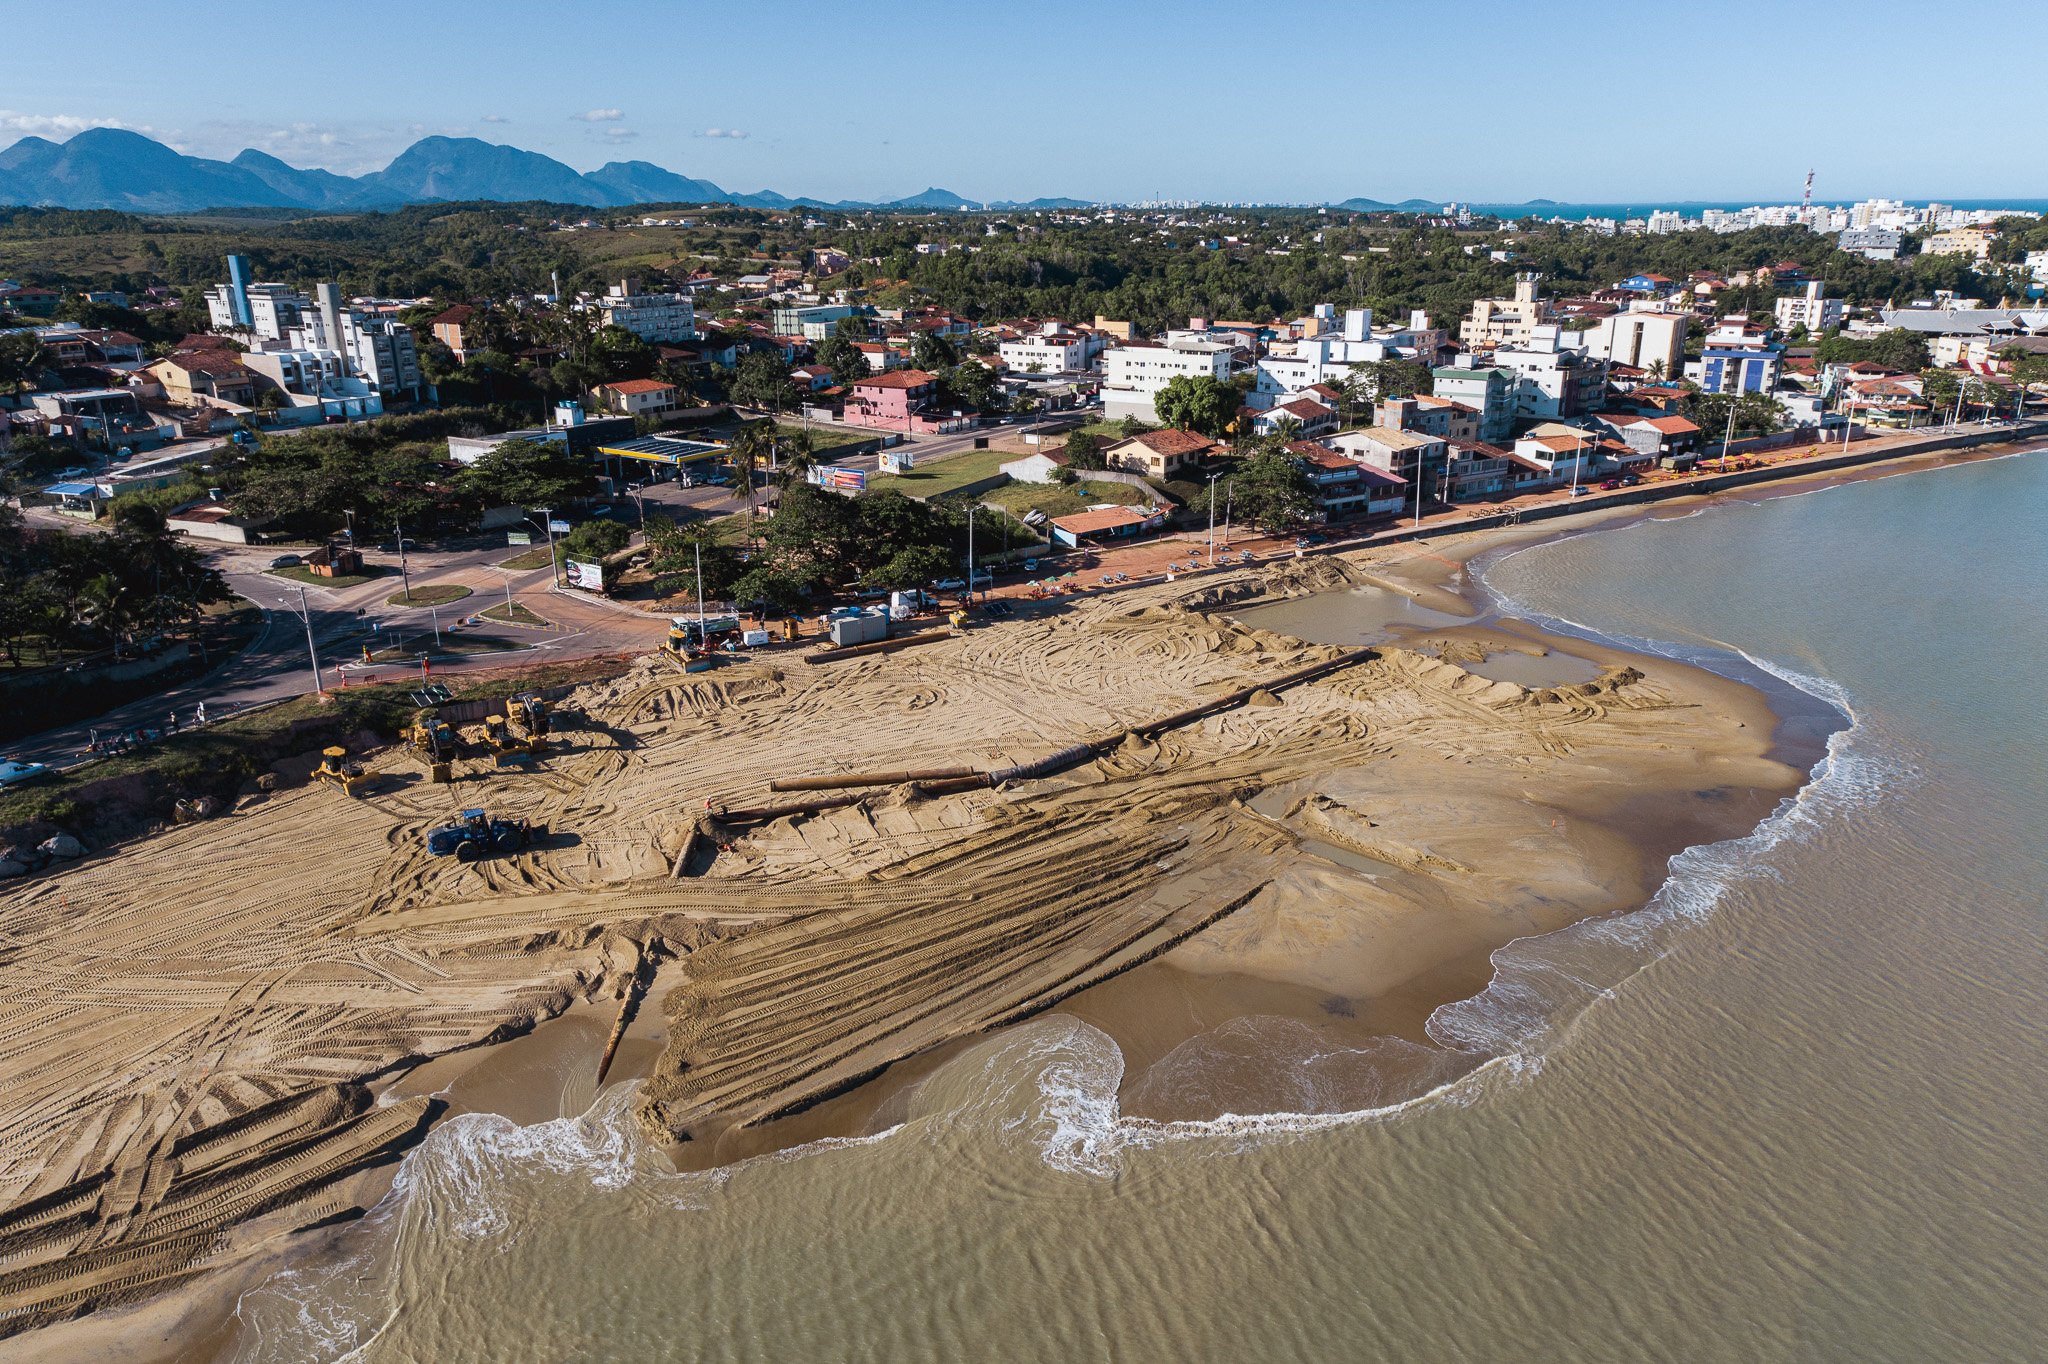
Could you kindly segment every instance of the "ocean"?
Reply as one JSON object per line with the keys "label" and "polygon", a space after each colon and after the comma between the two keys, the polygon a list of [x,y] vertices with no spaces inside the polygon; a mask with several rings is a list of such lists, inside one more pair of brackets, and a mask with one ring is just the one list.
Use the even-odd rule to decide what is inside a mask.
{"label": "ocean", "polygon": [[[1742,201],[1692,201],[1662,200],[1633,203],[1467,204],[1474,212],[1506,218],[1536,217],[1544,220],[1558,218],[1575,221],[1591,218],[1615,218],[1643,217],[1660,210],[1675,211],[1696,220],[1708,209],[1732,212],[1762,205],[1798,203],[1797,195]],[[2002,199],[1914,199],[1901,201],[1916,205],[1938,202],[1960,210],[2008,210],[2040,214],[2048,213],[2048,200],[2033,198]],[[1816,208],[1851,208],[1856,200],[1816,200]]]}
{"label": "ocean", "polygon": [[2048,951],[2048,730],[2030,702],[2048,670],[2048,455],[2036,453],[1769,497],[1733,498],[1504,552],[1479,566],[1486,588],[1520,616],[1779,679],[1839,716],[1812,782],[1748,836],[1682,853],[1650,906],[1502,948],[1487,990],[1430,1018],[1436,1048],[1465,1060],[1443,1084],[1380,1106],[1330,1112],[1318,1084],[1353,1061],[1251,1018],[1219,1030],[1213,1050],[1256,1059],[1285,1103],[1208,1121],[1157,1124],[1123,1114],[1119,1086],[1143,1087],[1106,1033],[1057,1011],[951,1052],[879,1134],[813,1144],[716,1171],[677,1174],[636,1132],[621,1084],[555,1118],[467,1113],[440,1126],[407,1158],[386,1201],[244,1295],[225,1352],[236,1359],[1326,1360],[2038,1360],[2048,1325]]}

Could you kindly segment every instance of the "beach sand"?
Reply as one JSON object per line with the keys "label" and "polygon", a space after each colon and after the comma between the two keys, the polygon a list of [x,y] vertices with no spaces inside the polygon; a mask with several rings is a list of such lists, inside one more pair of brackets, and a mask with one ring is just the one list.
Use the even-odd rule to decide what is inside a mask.
{"label": "beach sand", "polygon": [[[659,659],[573,699],[589,720],[535,767],[431,787],[396,753],[375,763],[387,780],[364,801],[300,788],[0,895],[8,1017],[0,1086],[0,1330],[23,1331],[99,1305],[154,1300],[13,1340],[45,1357],[200,1351],[228,1284],[293,1241],[293,1230],[359,1209],[389,1181],[387,1159],[441,1112],[486,1109],[527,1121],[581,1110],[621,991],[644,955],[657,967],[611,1079],[643,1077],[638,1111],[684,1165],[701,1165],[891,1121],[910,1089],[962,1040],[1047,1008],[1066,1007],[1112,1032],[1140,1068],[1229,1018],[1287,1019],[1380,1052],[1351,1079],[1382,1094],[1439,1073],[1373,1040],[1416,1041],[1429,1009],[1484,985],[1487,952],[1513,938],[1643,903],[1672,851],[1744,831],[1801,778],[1759,693],[1687,666],[1549,638],[1513,623],[1447,624],[1433,615],[1353,665],[1039,780],[941,796],[883,789],[867,805],[725,831],[732,845],[679,879],[670,870],[705,805],[765,805],[768,777],[957,764],[1000,769],[1337,655],[1337,649],[1243,623],[1263,601],[1374,584],[1462,620],[1460,557],[1502,537],[1316,558],[1047,607],[925,648],[814,667],[788,655],[685,678]],[[470,804],[549,823],[556,846],[472,866],[425,856],[420,834]],[[1597,680],[1535,690],[1468,670],[1490,655],[1554,650],[1597,664]],[[1132,1094],[1136,1111],[1197,1116],[1229,1094]]]}

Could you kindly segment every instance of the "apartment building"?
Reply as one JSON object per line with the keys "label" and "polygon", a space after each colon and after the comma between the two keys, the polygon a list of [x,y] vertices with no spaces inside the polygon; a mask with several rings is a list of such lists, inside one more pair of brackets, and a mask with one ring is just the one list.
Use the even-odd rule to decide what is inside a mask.
{"label": "apartment building", "polygon": [[1597,320],[1585,333],[1587,353],[1595,358],[1644,370],[1656,369],[1660,376],[1677,376],[1684,364],[1684,345],[1690,321],[1689,314],[1651,309],[1623,311]]}
{"label": "apartment building", "polygon": [[1171,344],[1134,343],[1102,352],[1104,419],[1114,421],[1129,417],[1153,423],[1159,420],[1153,401],[1157,392],[1176,376],[1229,378],[1235,347],[1220,342],[1173,337]]}
{"label": "apartment building", "polygon": [[696,340],[693,302],[687,293],[641,293],[636,280],[627,278],[610,287],[598,306],[605,325],[620,327],[651,344]]}
{"label": "apartment building", "polygon": [[1828,329],[1842,326],[1845,316],[1844,300],[1824,298],[1824,284],[1818,280],[1807,283],[1800,293],[1778,298],[1774,304],[1774,318],[1779,330],[1788,332],[1800,327],[1817,336]]}
{"label": "apartment building", "polygon": [[1549,321],[1551,314],[1548,304],[1539,297],[1538,288],[1540,277],[1532,272],[1518,275],[1512,298],[1475,299],[1468,317],[1460,324],[1459,338],[1468,349],[1527,345],[1536,327]]}

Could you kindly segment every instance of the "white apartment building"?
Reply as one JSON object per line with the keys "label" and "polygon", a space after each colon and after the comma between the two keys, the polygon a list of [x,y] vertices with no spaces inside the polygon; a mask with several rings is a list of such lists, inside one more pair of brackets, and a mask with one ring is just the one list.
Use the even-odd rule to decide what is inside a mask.
{"label": "white apartment building", "polygon": [[1515,377],[1515,412],[1518,420],[1550,420],[1590,413],[1601,408],[1606,382],[1606,363],[1586,350],[1579,334],[1564,334],[1554,323],[1538,326],[1525,346],[1497,348],[1492,358],[1495,367],[1510,371]]}
{"label": "white apartment building", "polygon": [[[1257,361],[1255,383],[1247,403],[1260,409],[1315,385],[1342,381],[1356,366],[1393,358],[1416,359],[1431,365],[1447,337],[1443,329],[1433,326],[1426,311],[1412,311],[1405,326],[1374,328],[1371,309],[1353,309],[1345,311],[1340,329],[1319,332],[1294,342],[1290,353],[1272,353]],[[1310,322],[1318,326],[1336,321],[1331,305],[1319,305]]]}
{"label": "white apartment building", "polygon": [[1170,344],[1134,343],[1103,352],[1104,385],[1102,390],[1105,420],[1117,421],[1130,416],[1153,423],[1159,420],[1153,401],[1154,395],[1177,375],[1228,379],[1235,347],[1210,340],[1170,338]]}
{"label": "white apartment building", "polygon": [[1598,320],[1584,335],[1588,354],[1598,359],[1647,370],[1661,361],[1663,375],[1676,380],[1683,366],[1688,318],[1685,314],[1646,308],[1618,313]]}
{"label": "white apartment building", "polygon": [[1841,326],[1845,316],[1844,300],[1823,297],[1824,284],[1817,281],[1808,283],[1800,294],[1777,298],[1774,305],[1775,321],[1779,331],[1789,332],[1802,325],[1810,334],[1817,336],[1828,329]]}
{"label": "white apartment building", "polygon": [[[250,317],[249,332],[257,339],[280,341],[301,322],[304,313],[313,306],[306,294],[281,283],[259,282],[246,285],[246,299]],[[235,287],[231,284],[218,284],[204,291],[210,325],[215,332],[241,331],[235,312]]]}
{"label": "white apartment building", "polygon": [[1053,324],[1046,324],[1037,334],[1003,341],[997,349],[1005,368],[1014,373],[1056,374],[1081,372],[1089,368],[1093,352],[1090,338],[1060,329]]}
{"label": "white apartment building", "polygon": [[1682,214],[1674,210],[1658,210],[1652,212],[1647,219],[1647,233],[1655,235],[1662,235],[1685,231],[1685,220]]}
{"label": "white apartment building", "polygon": [[688,294],[641,294],[635,280],[627,279],[612,285],[598,305],[604,325],[622,327],[650,344],[696,340],[693,302]]}

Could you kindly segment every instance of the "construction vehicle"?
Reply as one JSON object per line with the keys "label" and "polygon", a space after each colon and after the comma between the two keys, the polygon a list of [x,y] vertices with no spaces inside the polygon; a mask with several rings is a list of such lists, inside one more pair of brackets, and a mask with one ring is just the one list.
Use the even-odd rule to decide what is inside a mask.
{"label": "construction vehicle", "polygon": [[460,862],[473,862],[495,854],[511,854],[547,837],[547,826],[523,820],[492,819],[482,808],[472,808],[461,811],[456,823],[431,830],[427,836],[427,851],[436,856],[454,855]]}
{"label": "construction vehicle", "polygon": [[359,788],[368,784],[371,778],[369,772],[361,763],[349,759],[345,747],[331,746],[323,750],[322,761],[313,774],[317,780],[340,787],[344,795],[354,798],[359,795]]}
{"label": "construction vehicle", "polygon": [[531,754],[532,749],[528,739],[511,731],[506,716],[492,712],[483,718],[485,746],[499,766]]}
{"label": "construction vehicle", "polygon": [[432,709],[422,709],[416,713],[412,724],[404,736],[414,752],[429,769],[431,783],[444,784],[452,781],[452,764],[459,747],[454,729]]}
{"label": "construction vehicle", "polygon": [[545,751],[550,730],[550,714],[548,702],[536,693],[527,692],[513,695],[506,703],[506,715],[509,729],[514,737],[520,737],[522,732],[528,751],[537,754]]}

